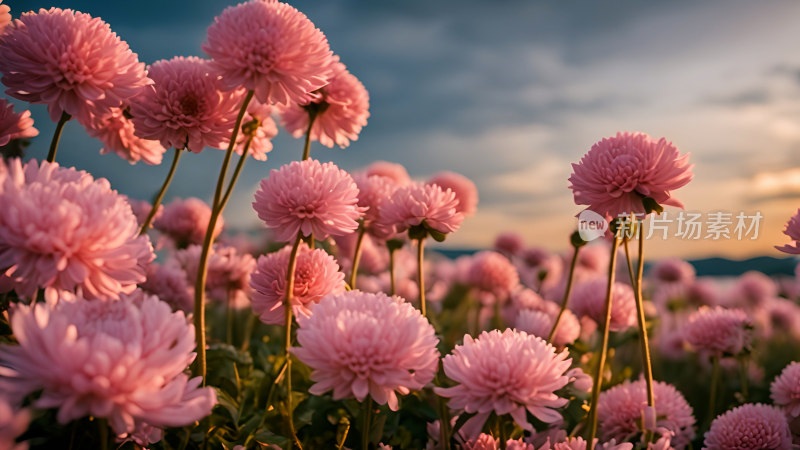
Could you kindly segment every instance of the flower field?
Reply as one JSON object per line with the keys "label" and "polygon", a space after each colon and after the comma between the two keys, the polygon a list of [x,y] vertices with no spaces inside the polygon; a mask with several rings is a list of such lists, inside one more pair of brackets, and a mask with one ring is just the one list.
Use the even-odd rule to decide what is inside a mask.
{"label": "flower field", "polygon": [[[0,449],[8,449],[498,449],[791,449],[800,445],[800,275],[772,278],[757,270],[726,278],[699,277],[693,264],[678,258],[648,259],[648,233],[666,208],[682,211],[681,190],[696,178],[690,156],[666,138],[611,129],[573,163],[566,183],[578,212],[575,229],[565,230],[562,250],[552,251],[510,229],[496,235],[491,248],[450,259],[431,247],[455,233],[478,212],[478,188],[470,178],[443,168],[424,180],[412,177],[402,164],[381,160],[367,161],[358,170],[344,171],[320,146],[345,148],[357,141],[370,116],[370,94],[313,22],[292,5],[274,0],[249,0],[210,16],[201,56],[178,56],[145,64],[109,24],[87,12],[56,8],[21,13],[0,2],[0,78],[7,96],[0,99]],[[82,128],[108,152],[130,163],[130,178],[142,164],[170,166],[165,178],[146,201],[118,193],[113,181],[58,162],[62,154],[75,151],[59,139],[67,127]],[[182,161],[218,148],[218,179],[194,197],[165,200]],[[233,198],[246,196],[263,228],[248,235],[230,233],[223,215]],[[297,138],[297,159],[277,167],[268,159],[278,132]],[[775,253],[800,254],[800,209],[784,227],[788,242],[774,242]],[[267,169],[253,194],[235,188],[249,159]],[[55,127],[52,137],[40,135],[23,103],[45,106]],[[50,143],[46,159],[22,158],[31,139]]]}

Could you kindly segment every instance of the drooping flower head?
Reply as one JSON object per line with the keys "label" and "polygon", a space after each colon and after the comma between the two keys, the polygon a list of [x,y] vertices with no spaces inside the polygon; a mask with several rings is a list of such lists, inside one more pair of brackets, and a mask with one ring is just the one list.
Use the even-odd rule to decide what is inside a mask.
{"label": "drooping flower head", "polygon": [[303,13],[288,4],[272,0],[252,0],[225,9],[208,28],[206,41],[201,48],[212,57],[213,65],[220,71],[227,90],[243,87],[248,90],[254,90],[256,99],[262,103],[288,106],[293,103],[306,103],[310,93],[325,86],[329,81],[333,56],[326,38]]}
{"label": "drooping flower head", "polygon": [[112,189],[106,179],[95,179],[86,172],[63,168],[56,164],[31,160],[23,166],[18,158],[0,163],[0,240],[0,269],[10,281],[19,295],[30,297],[40,287],[79,292],[86,298],[118,298],[120,293],[130,293],[145,277],[145,267],[155,257],[148,237],[138,235],[138,224],[125,198]]}
{"label": "drooping flower head", "polygon": [[711,356],[720,357],[728,355],[737,355],[750,346],[753,326],[752,320],[742,309],[727,309],[719,306],[712,308],[703,306],[690,315],[687,323],[684,328],[684,336],[687,342],[698,351]]}
{"label": "drooping flower head", "polygon": [[503,302],[508,298],[511,293],[519,287],[519,277],[515,266],[504,256],[499,253],[492,251],[483,251],[474,255],[467,274],[467,284],[475,288],[482,293],[487,293],[492,295],[495,301]]}
{"label": "drooping flower head", "polygon": [[770,387],[771,397],[775,405],[782,407],[791,418],[795,418],[800,416],[800,362],[792,362],[783,369],[780,375],[775,378]]}
{"label": "drooping flower head", "polygon": [[[633,382],[628,380],[600,394],[597,409],[599,431],[601,440],[609,440],[626,441],[643,433],[641,425],[647,406],[647,397],[645,380],[641,379]],[[671,444],[678,450],[685,448],[694,439],[695,433],[694,429],[695,421],[691,407],[681,393],[674,386],[657,380],[653,386],[655,403],[655,429],[647,431],[661,430],[663,434],[671,434]]]}
{"label": "drooping flower head", "polygon": [[458,200],[452,190],[443,190],[440,186],[432,184],[411,183],[397,188],[389,201],[381,203],[379,212],[381,223],[388,227],[394,226],[397,232],[401,233],[413,227],[421,229],[431,234],[438,241],[443,240],[446,234],[458,230],[464,218],[463,214],[457,211]]}
{"label": "drooping flower head", "polygon": [[15,114],[13,104],[0,97],[0,147],[7,145],[13,139],[36,137],[39,133],[37,129],[33,127],[33,119],[30,117],[32,113],[28,110]]}
{"label": "drooping flower head", "polygon": [[745,404],[726,412],[714,419],[709,430],[704,437],[704,448],[711,450],[728,450],[732,449],[753,450],[787,450],[792,448],[792,437],[785,417],[782,411],[775,407],[762,404]]}
{"label": "drooping flower head", "polygon": [[[202,200],[195,198],[180,199],[176,198],[170,202],[153,222],[153,227],[171,239],[177,248],[184,248],[192,244],[202,245],[211,215],[211,208]],[[219,216],[214,231],[214,238],[220,234],[224,226],[224,220]]]}
{"label": "drooping flower head", "polygon": [[86,128],[88,135],[98,139],[103,143],[103,147],[100,151],[101,155],[113,152],[122,158],[133,164],[141,160],[147,164],[156,165],[161,164],[163,155],[166,150],[158,141],[140,138],[135,133],[134,125],[123,108],[112,108],[107,114],[95,116]]}
{"label": "drooping flower head", "polygon": [[[292,303],[295,316],[309,316],[313,305],[320,302],[325,295],[342,293],[345,289],[344,275],[340,270],[336,260],[322,249],[311,249],[302,242],[297,255]],[[267,324],[284,324],[284,309],[283,305],[286,295],[286,282],[291,246],[286,246],[281,250],[258,257],[256,270],[252,273],[250,283],[253,291],[251,300],[253,312],[258,315],[261,321]]]}
{"label": "drooping flower head", "polygon": [[361,215],[363,209],[357,206],[359,191],[352,177],[346,172],[330,162],[322,164],[318,160],[309,159],[300,162],[295,161],[277,170],[273,169],[268,177],[261,181],[253,205],[259,217],[270,228],[274,229],[275,239],[281,241],[292,241],[300,231],[304,237],[313,234],[315,239],[324,239],[331,235],[341,235],[351,233],[359,227],[357,221]]}
{"label": "drooping flower head", "polygon": [[776,249],[789,254],[800,254],[800,208],[789,220],[786,224],[783,233],[791,238],[791,242],[783,246],[775,246]]}
{"label": "drooping flower head", "polygon": [[461,213],[466,217],[474,215],[477,209],[478,199],[478,191],[474,182],[468,178],[460,174],[449,171],[443,171],[433,175],[427,182],[429,184],[435,184],[440,186],[444,190],[450,189],[455,193],[458,203],[456,210]]}
{"label": "drooping flower head", "polygon": [[342,62],[336,61],[333,65],[333,76],[328,84],[314,92],[314,98],[309,103],[301,104],[294,103],[281,111],[282,125],[295,137],[301,137],[307,133],[310,114],[314,114],[314,121],[311,130],[310,139],[330,148],[336,145],[342,148],[348,147],[351,141],[356,141],[361,130],[367,123],[369,104],[369,98],[367,90],[359,80],[347,70]]}
{"label": "drooping flower head", "polygon": [[573,172],[569,179],[574,196],[575,203],[579,205],[588,205],[588,209],[604,216],[616,217],[622,214],[641,213],[648,212],[643,203],[643,198],[648,198],[660,205],[683,207],[682,203],[673,197],[670,192],[687,184],[693,177],[691,170],[692,166],[688,164],[688,154],[681,156],[675,146],[664,138],[657,141],[644,133],[635,133],[621,132],[612,137],[603,139],[592,146],[588,153],[584,155],[578,164],[572,164]]}
{"label": "drooping flower head", "polygon": [[144,88],[131,104],[131,114],[136,134],[145,139],[158,140],[164,148],[185,148],[197,154],[205,147],[224,149],[229,141],[243,97],[243,90],[220,92],[223,86],[219,74],[209,61],[196,57],[177,57],[167,60],[160,60],[149,66],[148,73],[154,82],[152,86]]}
{"label": "drooping flower head", "polygon": [[117,435],[132,433],[142,423],[158,427],[171,427],[187,425],[207,415],[217,400],[212,388],[199,388],[200,378],[189,379],[183,372],[194,357],[194,330],[182,312],[172,312],[167,304],[138,290],[114,302],[90,301],[79,299],[50,306],[39,304],[32,307],[18,305],[12,314],[11,325],[20,346],[0,346],[0,361],[14,373],[8,379],[16,395],[23,396],[41,389],[41,396],[32,403],[39,408],[58,408],[57,419],[62,424],[87,416],[106,418]]}
{"label": "drooping flower head", "polygon": [[[599,324],[603,324],[605,319],[605,312],[607,280],[602,278],[595,278],[580,283],[576,285],[571,295],[570,307],[578,317],[587,316]],[[612,288],[610,331],[621,331],[636,324],[636,310],[634,294],[630,286],[615,282]]]}
{"label": "drooping flower head", "polygon": [[[233,247],[218,243],[213,245],[208,255],[206,283],[205,288],[209,298],[219,302],[229,302],[233,308],[244,308],[249,304],[250,282],[251,274],[255,268],[256,262],[252,255],[245,253],[240,253]],[[176,252],[175,257],[186,274],[189,283],[195,286],[202,249],[201,245],[192,245],[187,248]]]}
{"label": "drooping flower head", "polygon": [[84,124],[88,124],[93,115],[103,115],[112,108],[121,106],[151,82],[145,74],[145,67],[124,41],[111,31],[110,26],[99,18],[69,9],[52,8],[48,10],[40,9],[38,13],[26,12],[0,35],[0,70],[3,84],[7,87],[6,93],[21,100],[36,104],[46,104],[52,121],[58,121],[63,111]]}
{"label": "drooping flower head", "polygon": [[391,410],[398,410],[397,392],[404,395],[411,391],[421,389],[432,380],[438,368],[439,354],[434,329],[418,310],[398,297],[389,297],[382,293],[372,294],[355,290],[326,297],[315,308],[311,317],[298,316],[297,346],[291,350],[298,358],[312,369],[311,380],[315,382],[308,391],[317,396],[332,390],[334,399],[353,397],[362,402],[368,394],[377,404],[387,404]]}
{"label": "drooping flower head", "polygon": [[468,335],[464,335],[464,344],[456,346],[452,353],[444,358],[443,365],[446,375],[459,384],[446,388],[433,388],[438,395],[450,398],[449,407],[477,414],[464,425],[469,429],[480,430],[492,411],[498,415],[509,414],[523,429],[532,430],[532,426],[527,420],[526,411],[543,422],[552,423],[562,419],[561,415],[553,409],[565,406],[568,400],[557,396],[554,392],[567,385],[569,378],[566,373],[572,363],[567,351],[556,353],[555,348],[542,339],[520,331],[508,329],[503,332],[496,330],[484,332],[476,339]]}

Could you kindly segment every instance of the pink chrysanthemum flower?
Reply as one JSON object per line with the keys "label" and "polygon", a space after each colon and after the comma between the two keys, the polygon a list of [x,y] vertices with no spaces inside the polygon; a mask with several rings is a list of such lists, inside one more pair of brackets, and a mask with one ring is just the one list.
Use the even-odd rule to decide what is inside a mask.
{"label": "pink chrysanthemum flower", "polygon": [[775,407],[761,404],[745,404],[728,411],[714,419],[709,430],[704,437],[704,448],[710,450],[729,450],[733,449],[742,450],[788,450],[792,448],[792,438],[788,424],[782,411]]}
{"label": "pink chrysanthemum flower", "polygon": [[99,153],[104,154],[113,152],[122,158],[133,164],[141,160],[147,164],[156,165],[161,164],[163,155],[166,150],[158,141],[143,139],[136,135],[133,123],[122,108],[112,108],[107,114],[100,116],[95,116],[86,129],[89,135],[100,140],[104,144]]}
{"label": "pink chrysanthemum flower", "polygon": [[712,308],[704,306],[689,316],[688,321],[684,328],[685,340],[697,351],[716,357],[739,354],[750,345],[752,337],[752,330],[753,326],[751,318],[741,309],[727,309],[719,306]]}
{"label": "pink chrysanthemum flower", "polygon": [[328,295],[315,307],[312,316],[298,315],[297,339],[300,346],[292,349],[293,353],[313,370],[310,377],[315,383],[308,391],[317,396],[332,390],[334,400],[353,396],[361,402],[368,395],[379,404],[387,404],[395,412],[399,407],[396,393],[407,394],[411,391],[421,389],[432,380],[438,368],[439,354],[434,329],[418,310],[398,297],[366,293],[355,290],[336,295]]}
{"label": "pink chrysanthemum flower", "polygon": [[268,105],[262,104],[256,101],[251,101],[242,122],[243,126],[241,132],[237,134],[235,150],[237,154],[241,155],[244,149],[245,143],[251,134],[253,137],[248,152],[256,160],[267,161],[267,155],[273,148],[272,140],[278,133],[277,126],[271,116],[272,108]]}
{"label": "pink chrysanthemum flower", "polygon": [[3,74],[2,81],[7,88],[6,93],[18,99],[37,104],[47,104],[52,121],[58,121],[64,112],[76,118],[83,124],[88,124],[94,114],[104,115],[111,108],[118,107],[139,92],[142,87],[152,83],[145,74],[145,68],[125,42],[112,32],[108,24],[98,18],[69,9],[52,8],[48,10],[40,9],[38,13],[26,12],[0,35],[0,70]]}
{"label": "pink chrysanthemum flower", "polygon": [[457,209],[458,203],[454,192],[450,190],[443,190],[439,185],[415,183],[410,183],[395,190],[389,201],[385,201],[381,204],[379,213],[381,223],[386,227],[394,226],[398,234],[412,227],[421,226],[428,231],[438,233],[433,236],[441,241],[444,234],[456,231],[459,229],[464,217]]}
{"label": "pink chrysanthemum flower", "polygon": [[[524,309],[517,314],[514,324],[516,329],[527,332],[532,335],[547,339],[553,326],[558,310],[553,315],[552,311]],[[576,316],[568,310],[565,310],[559,322],[559,326],[553,339],[552,344],[560,348],[573,343],[580,337],[581,329],[580,322]]]}
{"label": "pink chrysanthemum flower", "polygon": [[[567,437],[566,439],[560,442],[553,443],[552,447],[546,446],[539,447],[537,450],[585,450],[587,447],[587,442],[581,437]],[[615,439],[605,443],[599,443],[597,438],[594,441],[595,444],[593,448],[596,450],[633,450],[633,444],[629,443],[623,443],[617,444]]]}
{"label": "pink chrysanthemum flower", "polygon": [[[234,247],[227,246],[220,244],[215,244],[209,252],[207,266],[207,274],[205,288],[209,298],[221,302],[229,302],[234,308],[243,308],[249,305],[250,281],[251,274],[255,268],[256,262],[252,255],[245,253],[238,253]],[[201,245],[192,245],[176,252],[175,257],[186,274],[188,282],[194,286],[196,282],[198,270],[202,249]]]}
{"label": "pink chrysanthemum flower", "polygon": [[[192,244],[202,245],[204,239],[211,213],[210,207],[200,199],[194,198],[188,198],[184,200],[176,198],[168,204],[153,223],[154,228],[170,238],[177,248],[185,248]],[[224,220],[219,216],[214,231],[214,238],[221,233],[224,226]]]}
{"label": "pink chrysanthemum flower", "polygon": [[147,236],[139,236],[137,222],[125,198],[112,189],[106,179],[94,179],[86,172],[63,168],[55,163],[28,161],[23,168],[19,158],[0,163],[0,221],[0,269],[11,281],[18,294],[30,298],[39,287],[70,291],[78,290],[86,298],[118,298],[120,293],[130,293],[145,277],[145,267],[155,257]]}
{"label": "pink chrysanthemum flower", "polygon": [[364,170],[367,176],[371,176],[376,175],[388,178],[396,184],[400,186],[410,183],[411,179],[405,167],[400,164],[380,160],[372,163]]}
{"label": "pink chrysanthemum flower", "polygon": [[11,22],[12,18],[10,12],[10,7],[6,5],[2,5],[2,0],[0,0],[0,33],[2,33],[6,26]]}
{"label": "pink chrysanthemum flower", "polygon": [[145,282],[140,285],[141,289],[148,294],[154,295],[171,306],[174,311],[180,310],[189,313],[193,311],[194,307],[194,286],[190,285],[187,279],[187,275],[181,268],[176,260],[170,259],[164,264],[151,263],[147,269],[147,278]]}
{"label": "pink chrysanthemum flower", "polygon": [[518,268],[521,282],[529,287],[542,291],[552,288],[561,280],[564,265],[560,257],[542,248],[534,247],[521,250],[518,258],[515,262]]}
{"label": "pink chrysanthemum flower", "polygon": [[775,378],[770,387],[771,397],[775,405],[782,407],[791,418],[795,418],[800,416],[800,362],[792,362],[783,369],[780,375]]}
{"label": "pink chrysanthemum flower", "polygon": [[[601,393],[598,401],[597,412],[599,420],[599,431],[601,440],[615,439],[619,441],[627,441],[638,436],[643,432],[641,425],[647,406],[647,398],[645,381],[642,379],[632,382],[628,380],[608,390]],[[674,386],[658,380],[653,386],[654,392],[656,413],[655,418],[655,429],[650,431],[662,430],[672,434],[671,443],[677,450],[685,448],[694,439],[695,433],[694,429],[695,421],[691,407],[681,393]]]}
{"label": "pink chrysanthemum flower", "polygon": [[59,302],[54,308],[40,304],[33,307],[19,306],[13,312],[11,321],[13,330],[20,346],[0,346],[0,360],[15,373],[8,380],[20,397],[41,389],[41,396],[32,403],[36,408],[58,408],[57,419],[62,424],[87,416],[106,418],[117,435],[132,433],[142,423],[158,427],[172,427],[188,425],[208,414],[217,400],[213,388],[199,388],[201,377],[191,379],[183,372],[194,357],[194,330],[182,312],[172,312],[167,304],[138,290],[114,302],[88,301],[79,298],[73,302]]}
{"label": "pink chrysanthemum flower", "polygon": [[[578,317],[587,316],[599,324],[603,324],[605,319],[605,311],[607,279],[595,278],[577,284],[571,294],[570,307]],[[610,331],[618,332],[636,324],[636,308],[634,294],[630,286],[615,282],[612,288]]]}
{"label": "pink chrysanthemum flower", "polygon": [[39,133],[37,129],[33,127],[33,119],[30,117],[32,113],[28,110],[21,113],[15,113],[13,104],[0,97],[0,147],[7,145],[13,139],[36,137]]}
{"label": "pink chrysanthemum flower", "polygon": [[185,148],[197,154],[206,147],[224,149],[229,141],[243,97],[241,90],[221,92],[223,85],[219,75],[209,61],[195,57],[175,57],[169,60],[159,60],[148,67],[148,74],[155,83],[151,86],[144,88],[131,104],[131,114],[136,134],[145,139],[158,140],[164,148]]}
{"label": "pink chrysanthemum flower", "polygon": [[568,401],[553,393],[567,385],[569,378],[566,373],[572,363],[567,351],[556,353],[556,349],[542,339],[523,332],[508,329],[503,332],[496,330],[481,333],[477,340],[465,334],[463,345],[457,345],[451,354],[444,358],[443,365],[446,375],[459,384],[454,387],[433,389],[438,395],[450,398],[449,407],[477,414],[464,425],[469,429],[480,430],[492,411],[498,415],[510,414],[519,426],[527,430],[534,430],[526,418],[526,411],[545,423],[552,423],[563,419],[553,408],[562,408]]}
{"label": "pink chrysanthemum flower", "polygon": [[778,292],[777,286],[771,278],[763,273],[758,271],[748,271],[740,276],[737,280],[729,294],[731,304],[747,308],[761,306],[765,302],[777,296]]}
{"label": "pink chrysanthemum flower", "polygon": [[491,294],[494,300],[502,302],[506,300],[511,293],[519,287],[519,277],[515,266],[504,256],[499,253],[492,251],[483,251],[474,255],[467,274],[467,284],[482,292]]}
{"label": "pink chrysanthemum flower", "polygon": [[322,164],[318,160],[309,159],[301,162],[295,161],[276,170],[271,171],[269,177],[262,180],[255,195],[254,209],[267,226],[274,229],[275,240],[288,242],[294,240],[300,232],[304,236],[313,235],[315,239],[322,240],[331,235],[349,234],[356,230],[363,209],[357,206],[359,191],[352,177],[346,172],[330,162]]}
{"label": "pink chrysanthemum flower", "polygon": [[501,233],[496,236],[493,246],[494,250],[509,257],[515,256],[520,254],[525,246],[524,239],[519,233],[512,231],[507,231]]}
{"label": "pink chrysanthemum flower", "polygon": [[310,114],[314,114],[315,118],[311,130],[310,139],[330,148],[336,145],[342,148],[348,147],[351,141],[356,141],[361,130],[367,123],[369,104],[368,92],[360,81],[346,69],[344,65],[338,60],[332,64],[333,74],[329,84],[314,92],[314,97],[309,104],[301,104],[293,103],[281,111],[282,125],[295,137],[301,137],[307,133]]}
{"label": "pink chrysanthemum flower", "polygon": [[[292,301],[293,311],[296,316],[308,316],[312,313],[310,308],[328,294],[339,294],[345,291],[344,275],[340,270],[336,260],[322,249],[311,249],[303,242],[298,250],[295,273],[294,295]],[[283,305],[286,295],[286,282],[291,246],[286,246],[281,250],[259,257],[256,268],[251,277],[250,284],[253,290],[251,303],[253,311],[265,324],[284,324],[284,309]]]}
{"label": "pink chrysanthemum flower", "polygon": [[440,186],[444,190],[450,189],[455,193],[458,203],[456,210],[461,213],[466,217],[474,215],[477,209],[478,199],[478,191],[474,182],[468,178],[460,174],[448,171],[444,171],[433,175],[427,182],[429,184],[435,184]]}
{"label": "pink chrysanthemum flower", "polygon": [[386,239],[390,237],[394,234],[394,227],[386,224],[381,220],[380,211],[381,205],[385,202],[390,201],[392,195],[399,186],[389,178],[377,175],[368,175],[364,172],[356,172],[353,177],[359,190],[358,203],[360,207],[365,208],[364,214],[362,218],[364,227],[366,232],[375,237],[381,239]]}
{"label": "pink chrysanthemum flower", "polygon": [[624,132],[595,143],[578,164],[572,164],[573,172],[569,179],[574,196],[575,203],[579,205],[588,205],[588,209],[604,216],[616,217],[626,213],[645,213],[643,198],[648,197],[660,205],[683,207],[682,203],[671,196],[671,191],[686,185],[693,177],[691,170],[692,166],[688,164],[688,154],[681,156],[675,146],[663,138],[657,141],[644,133],[630,133]]}
{"label": "pink chrysanthemum flower", "polygon": [[657,263],[650,271],[650,275],[654,278],[656,282],[663,284],[680,284],[687,285],[693,282],[695,278],[696,272],[693,266],[689,263],[678,258],[665,258]]}
{"label": "pink chrysanthemum flower", "polygon": [[[31,412],[27,409],[21,409],[15,408],[3,394],[0,394],[0,449],[7,450],[28,450],[27,443],[17,443],[16,438],[26,431],[29,425],[31,418]],[[4,5],[0,5],[0,14],[1,12]]]}
{"label": "pink chrysanthemum flower", "polygon": [[786,224],[783,233],[791,238],[791,242],[783,246],[774,246],[778,250],[790,254],[800,254],[800,208],[789,220]]}
{"label": "pink chrysanthemum flower", "polygon": [[[377,240],[369,234],[364,234],[362,242],[360,261],[358,270],[361,272],[374,275],[378,275],[387,270],[389,263],[389,253],[385,242]],[[347,273],[352,269],[352,259],[354,255],[357,238],[357,233],[352,233],[347,235],[334,237],[337,249],[336,256],[343,271]]]}
{"label": "pink chrysanthemum flower", "polygon": [[288,4],[272,0],[251,0],[225,9],[208,28],[206,41],[202,46],[203,50],[212,57],[214,66],[218,68],[228,89],[236,89],[242,86],[249,90],[254,90],[256,99],[262,103],[288,106],[292,103],[306,103],[310,93],[327,85],[332,72],[333,56],[326,38],[303,13]]}

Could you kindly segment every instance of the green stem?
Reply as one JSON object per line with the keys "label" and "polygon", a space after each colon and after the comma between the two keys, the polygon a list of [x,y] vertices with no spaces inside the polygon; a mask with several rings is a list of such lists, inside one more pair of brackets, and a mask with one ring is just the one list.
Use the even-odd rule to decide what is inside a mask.
{"label": "green stem", "polygon": [[107,419],[101,418],[103,419],[97,419],[100,443],[100,450],[108,450],[108,439],[109,441],[108,424]]}
{"label": "green stem", "polygon": [[593,448],[593,444],[597,431],[597,404],[601,388],[604,369],[608,350],[613,288],[615,275],[617,251],[619,244],[619,236],[615,234],[612,245],[609,265],[608,278],[608,283],[606,293],[606,300],[604,314],[603,333],[602,344],[592,390],[591,404],[589,416],[589,430],[587,442],[587,449]]}
{"label": "green stem", "polygon": [[369,450],[369,440],[371,422],[372,408],[372,401],[371,396],[368,395],[362,403],[362,450]]}
{"label": "green stem", "polygon": [[565,291],[560,310],[554,321],[553,326],[548,336],[548,342],[552,343],[556,333],[558,325],[567,307],[572,287],[574,277],[574,273],[578,257],[580,247],[575,245],[573,256],[571,261],[570,268]]}
{"label": "green stem", "polygon": [[304,148],[303,153],[302,160],[306,160],[310,158],[310,153],[311,133],[313,125],[318,114],[312,108],[309,112],[309,121],[305,138]]}
{"label": "green stem", "polygon": [[707,417],[706,428],[707,430],[716,416],[715,413],[716,406],[717,392],[719,388],[720,369],[719,356],[711,356],[712,364],[712,373],[709,403],[709,409]]}
{"label": "green stem", "polygon": [[[646,389],[647,403],[649,407],[655,408],[653,379],[651,359],[644,311],[642,291],[643,251],[643,236],[639,232],[637,271],[636,278],[634,275],[627,237],[623,239],[626,260],[630,279],[634,289],[635,299],[640,340],[640,346],[643,369],[643,373],[646,384]],[[652,435],[648,430],[646,433],[646,442],[649,442]],[[641,228],[641,222],[637,225]]]}
{"label": "green stem", "polygon": [[424,238],[418,238],[418,250],[417,254],[418,272],[418,278],[419,296],[421,311],[423,316],[427,318],[427,314],[425,293],[424,270]]}
{"label": "green stem", "polygon": [[254,138],[251,134],[244,143],[243,151],[235,168],[230,182],[218,206],[220,213],[223,211],[234,189],[236,183],[247,159],[249,149]]}
{"label": "green stem", "polygon": [[500,443],[500,449],[505,450],[507,447],[508,436],[506,430],[506,422],[507,418],[505,414],[501,416],[498,416],[497,420],[498,424],[498,436]]}
{"label": "green stem", "polygon": [[233,302],[233,294],[234,290],[229,288],[227,291],[226,314],[226,342],[229,346],[233,344],[234,313]]}
{"label": "green stem", "polygon": [[363,222],[359,226],[357,238],[356,245],[352,262],[352,270],[351,275],[349,281],[349,285],[351,289],[356,289],[356,279],[362,250],[362,246],[365,235],[365,228]]}
{"label": "green stem", "polygon": [[140,230],[140,235],[144,234],[148,231],[166,192],[172,180],[182,154],[182,149],[176,147],[172,163],[168,173],[161,187],[154,200],[150,211]]}
{"label": "green stem", "polygon": [[749,380],[748,373],[748,362],[747,356],[743,356],[739,358],[740,364],[741,390],[742,400],[741,398],[742,403],[746,403],[748,395]]}
{"label": "green stem", "polygon": [[396,288],[395,287],[395,249],[391,247],[389,249],[389,262],[390,284],[390,294],[391,296],[395,295]]}
{"label": "green stem", "polygon": [[220,205],[224,183],[233,150],[236,144],[236,139],[248,105],[254,94],[254,90],[249,90],[245,97],[236,120],[227,150],[220,171],[216,188],[207,230],[205,236],[199,263],[195,286],[194,320],[197,348],[197,360],[193,371],[194,375],[203,377],[203,386],[205,386],[206,376],[206,347],[205,324],[205,286],[209,254],[214,240],[214,230],[221,211],[216,207]]}
{"label": "green stem", "polygon": [[[450,450],[450,445],[451,427],[449,410],[446,402],[444,398],[440,396],[437,396],[437,405],[439,409],[440,427],[440,446],[442,450]],[[440,379],[441,366],[437,371],[434,378],[434,385],[438,386],[442,386]]]}
{"label": "green stem", "polygon": [[296,445],[302,449],[302,446],[297,438],[293,421],[292,376],[291,363],[292,365],[290,350],[291,346],[292,306],[292,301],[294,296],[295,278],[297,259],[300,244],[302,241],[302,232],[299,231],[291,250],[287,272],[286,285],[286,295],[284,303],[285,317],[285,334],[284,351],[286,366],[287,409],[287,420],[292,437]]}
{"label": "green stem", "polygon": [[50,145],[48,154],[47,159],[48,162],[55,162],[55,159],[60,138],[62,134],[63,129],[67,121],[69,121],[71,117],[70,115],[63,111],[62,110],[62,114],[57,123],[52,140]]}

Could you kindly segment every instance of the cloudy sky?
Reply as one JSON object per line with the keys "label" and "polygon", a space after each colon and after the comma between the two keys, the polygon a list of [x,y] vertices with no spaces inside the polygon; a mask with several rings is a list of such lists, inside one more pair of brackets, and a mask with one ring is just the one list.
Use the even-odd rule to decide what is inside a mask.
{"label": "cloudy sky", "polygon": [[[498,232],[509,230],[523,234],[528,244],[563,250],[579,211],[567,186],[572,167],[595,141],[620,131],[641,131],[673,141],[682,152],[690,152],[696,178],[674,195],[705,219],[714,212],[763,216],[757,239],[654,239],[648,244],[651,256],[781,256],[771,246],[788,241],[781,233],[784,224],[800,205],[800,42],[797,31],[799,1],[659,1],[438,1],[416,0],[392,2],[320,0],[291,2],[325,32],[333,49],[370,91],[371,116],[358,141],[345,150],[312,146],[312,156],[351,170],[380,159],[403,163],[412,176],[423,179],[439,170],[453,170],[474,179],[480,191],[479,212],[444,244],[451,247],[488,247]],[[206,29],[226,3],[211,0],[61,1],[6,0],[14,13],[42,7],[69,7],[104,18],[146,63],[178,55],[200,55]],[[76,122],[67,125],[58,160],[108,178],[118,191],[142,199],[150,198],[162,181],[168,166],[131,166],[113,155],[98,155],[99,144],[87,137]],[[266,162],[249,162],[237,188],[237,197],[226,211],[226,222],[237,227],[259,226],[249,205],[259,180],[280,165],[300,157],[302,143],[283,132]],[[223,152],[214,149],[184,157],[168,196],[211,198]],[[29,157],[44,158],[53,128],[42,105],[31,108],[41,134],[30,148]]]}

